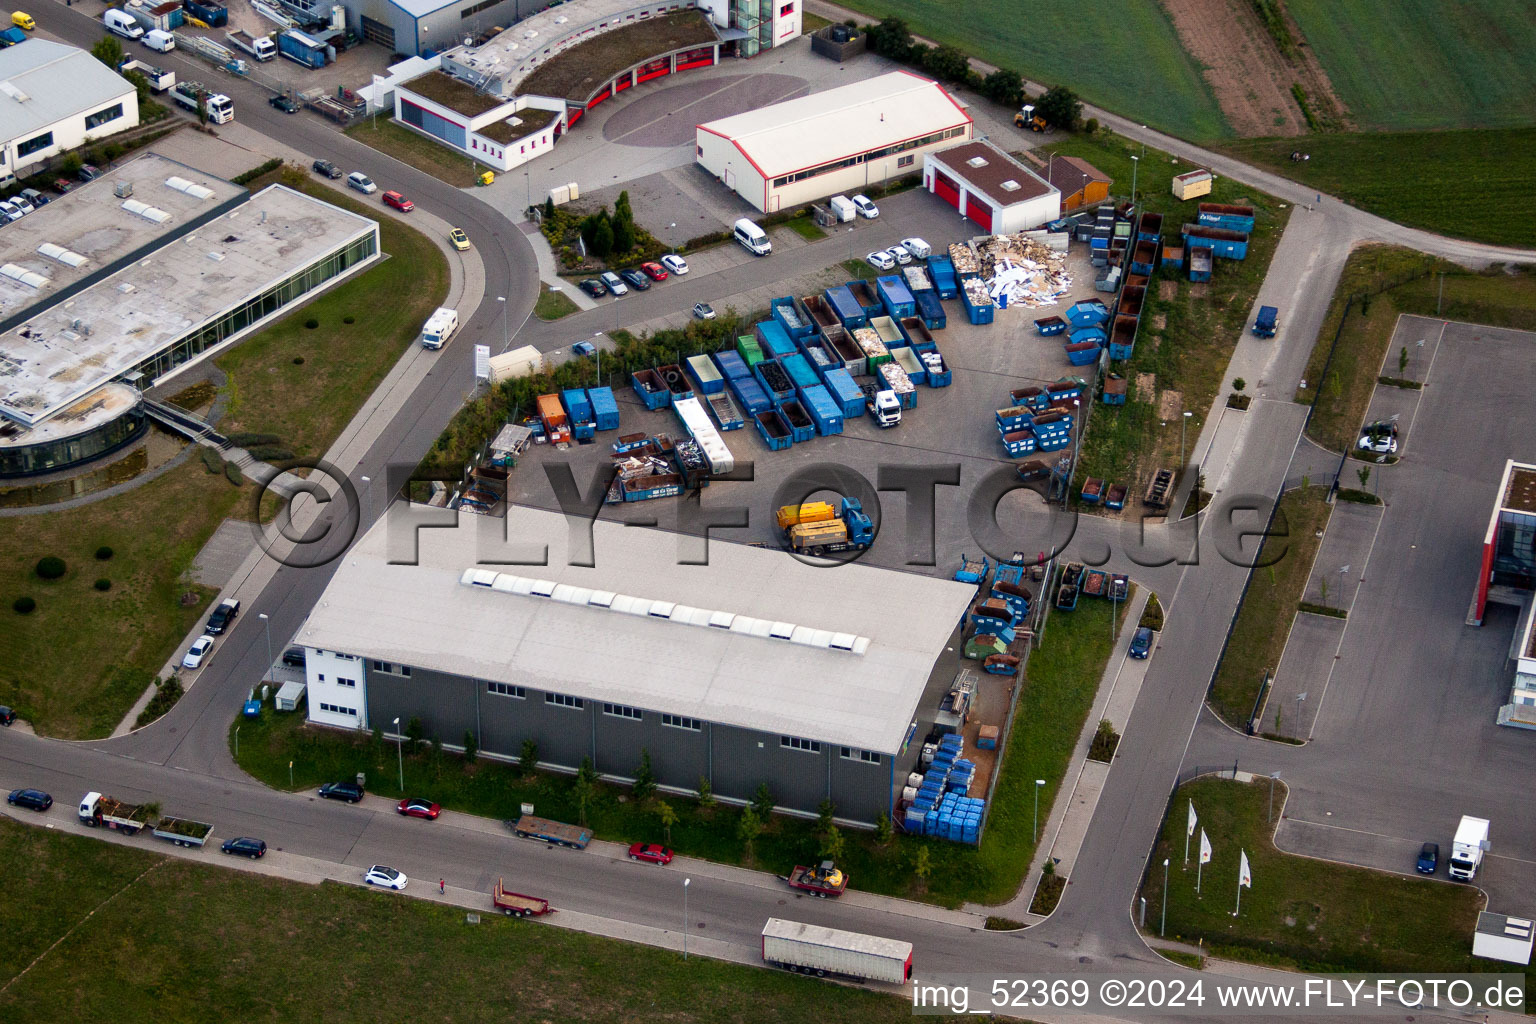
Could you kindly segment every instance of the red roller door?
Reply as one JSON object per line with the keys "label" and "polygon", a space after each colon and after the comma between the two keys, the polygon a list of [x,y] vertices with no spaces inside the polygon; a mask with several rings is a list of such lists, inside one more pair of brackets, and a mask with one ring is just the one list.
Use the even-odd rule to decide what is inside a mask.
{"label": "red roller door", "polygon": [[965,215],[988,233],[992,231],[993,213],[989,206],[974,196],[968,194]]}
{"label": "red roller door", "polygon": [[960,202],[958,189],[956,185],[941,173],[935,172],[933,192],[958,210]]}

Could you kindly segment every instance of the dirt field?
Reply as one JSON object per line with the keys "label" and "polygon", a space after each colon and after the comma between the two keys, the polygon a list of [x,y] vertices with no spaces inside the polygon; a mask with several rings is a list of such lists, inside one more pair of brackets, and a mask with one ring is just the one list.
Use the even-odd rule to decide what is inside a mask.
{"label": "dirt field", "polygon": [[1301,83],[1315,114],[1343,124],[1346,115],[1327,77],[1293,22],[1292,33],[1299,43],[1296,61],[1287,60],[1263,25],[1250,0],[1162,0],[1182,44],[1204,68],[1203,74],[1229,123],[1238,137],[1293,136],[1306,134],[1310,130],[1291,89],[1293,83]]}

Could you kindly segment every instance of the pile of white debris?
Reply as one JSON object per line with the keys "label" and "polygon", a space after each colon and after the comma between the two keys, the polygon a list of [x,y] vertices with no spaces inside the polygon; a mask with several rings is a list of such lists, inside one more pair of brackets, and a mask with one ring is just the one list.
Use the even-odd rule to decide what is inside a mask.
{"label": "pile of white debris", "polygon": [[1058,238],[1065,242],[1069,236],[1062,234],[1050,235],[1044,232],[1028,232],[1015,235],[994,235],[978,245],[982,270],[990,296],[1000,305],[1037,308],[1057,305],[1064,297],[1073,283],[1066,267],[1067,247],[1054,241]]}

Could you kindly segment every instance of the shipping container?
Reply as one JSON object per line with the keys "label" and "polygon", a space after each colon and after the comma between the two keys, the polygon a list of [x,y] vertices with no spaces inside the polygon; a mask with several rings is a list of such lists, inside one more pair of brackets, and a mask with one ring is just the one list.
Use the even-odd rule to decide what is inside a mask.
{"label": "shipping container", "polygon": [[1102,347],[1096,342],[1090,341],[1068,343],[1064,348],[1070,364],[1074,366],[1088,366],[1094,364],[1098,359]]}
{"label": "shipping container", "polygon": [[693,390],[680,366],[673,364],[658,367],[656,372],[669,390],[671,401],[693,397]]}
{"label": "shipping container", "polygon": [[1152,241],[1143,239],[1136,242],[1130,261],[1130,268],[1133,273],[1151,275],[1157,268],[1157,262],[1160,246]]}
{"label": "shipping container", "polygon": [[847,282],[846,286],[851,296],[860,306],[866,316],[871,317],[881,316],[884,312],[884,307],[879,295],[871,283],[861,279]]}
{"label": "shipping container", "polygon": [[816,374],[818,378],[822,378],[830,369],[843,367],[842,360],[832,355],[824,343],[818,340],[800,340],[801,353]]}
{"label": "shipping container", "polygon": [[1083,327],[1104,323],[1109,317],[1109,312],[1104,302],[1095,299],[1076,302],[1067,310],[1066,317],[1072,327]]}
{"label": "shipping container", "polygon": [[820,383],[820,378],[804,355],[797,353],[793,353],[785,356],[778,361],[796,387],[804,387]]}
{"label": "shipping container", "polygon": [[793,971],[821,975],[831,974],[864,980],[874,980],[900,985],[912,977],[912,945],[906,942],[818,926],[769,918],[762,932],[762,956],[765,962]]}
{"label": "shipping container", "polygon": [[845,419],[863,415],[865,408],[865,401],[863,393],[854,382],[852,376],[844,369],[829,370],[824,379],[826,388],[840,408]]}
{"label": "shipping container", "polygon": [[747,376],[751,376],[751,369],[736,351],[725,349],[714,353],[714,359],[723,377],[727,379]]}
{"label": "shipping container", "polygon": [[916,292],[914,296],[917,308],[917,315],[922,318],[928,328],[935,330],[943,330],[947,325],[947,316],[935,290],[929,289]]}
{"label": "shipping container", "polygon": [[846,331],[839,327],[836,334],[826,333],[823,337],[830,353],[840,359],[844,369],[852,376],[859,376],[864,374],[867,368],[866,359],[860,348]]}
{"label": "shipping container", "polygon": [[1189,281],[1194,282],[1208,282],[1211,277],[1214,256],[1211,248],[1201,245],[1190,245],[1186,247],[1189,258]]}
{"label": "shipping container", "polygon": [[902,268],[902,273],[909,291],[913,294],[914,298],[922,291],[934,289],[932,278],[925,266],[915,265]]}
{"label": "shipping container", "polygon": [[718,475],[730,473],[734,468],[734,458],[728,446],[714,426],[700,401],[691,397],[674,401],[673,408],[686,430],[703,451],[712,473]]}
{"label": "shipping container", "polygon": [[1067,321],[1059,316],[1054,315],[1034,320],[1034,325],[1039,336],[1052,336],[1064,333],[1068,326]]}
{"label": "shipping container", "polygon": [[718,424],[721,431],[731,431],[743,428],[745,419],[737,405],[727,393],[722,393],[706,395],[706,401]]}
{"label": "shipping container", "polygon": [[671,403],[671,392],[659,374],[655,369],[644,369],[631,373],[632,388],[648,410],[657,410]]}
{"label": "shipping container", "polygon": [[828,306],[837,317],[844,328],[850,331],[865,326],[868,321],[869,314],[860,304],[846,285],[827,289],[824,294]]}
{"label": "shipping container", "polygon": [[840,407],[825,386],[817,384],[799,389],[801,401],[816,426],[817,433],[823,436],[843,433],[844,417]]}
{"label": "shipping container", "polygon": [[755,335],[766,358],[779,358],[797,351],[794,341],[780,324],[774,320],[761,321],[755,325]]}
{"label": "shipping container", "polygon": [[578,440],[589,440],[595,435],[596,427],[592,406],[585,389],[566,389],[561,394],[561,401],[567,413],[573,437]]}
{"label": "shipping container", "polygon": [[878,368],[877,379],[884,383],[885,388],[894,392],[902,410],[909,410],[916,407],[916,388],[903,368],[893,362],[886,362]]}
{"label": "shipping container", "polygon": [[914,316],[903,318],[899,321],[898,326],[908,344],[914,347],[922,345],[935,345],[935,341],[921,318]]}
{"label": "shipping container", "polygon": [[776,404],[784,400],[792,394],[794,386],[786,371],[776,360],[764,360],[753,367],[755,377],[763,387],[770,400]]}
{"label": "shipping container", "polygon": [[566,413],[558,395],[551,393],[538,396],[536,402],[539,418],[550,443],[560,443],[570,441],[571,434]]}
{"label": "shipping container", "polygon": [[620,424],[620,416],[615,397],[610,387],[605,386],[586,389],[591,404],[597,431],[617,429]]}
{"label": "shipping container", "polygon": [[1255,211],[1252,206],[1209,203],[1201,203],[1198,207],[1198,221],[1200,225],[1246,233],[1252,233],[1255,225]]}
{"label": "shipping container", "polygon": [[699,393],[704,395],[717,394],[724,390],[724,378],[709,355],[700,354],[686,358],[685,363],[688,375]]}
{"label": "shipping container", "polygon": [[961,298],[970,323],[974,325],[990,324],[994,321],[995,307],[981,278],[966,278],[962,283]]}
{"label": "shipping container", "polygon": [[927,385],[936,388],[949,386],[952,382],[952,372],[935,344],[912,345],[912,350],[923,365]]}
{"label": "shipping container", "polygon": [[1193,224],[1184,224],[1182,231],[1186,247],[1198,246],[1210,249],[1213,255],[1219,258],[1242,260],[1246,258],[1249,237],[1247,233],[1226,229]]}
{"label": "shipping container", "polygon": [[749,369],[766,358],[754,336],[743,336],[738,338],[736,349],[737,352]]}
{"label": "shipping container", "polygon": [[809,316],[816,330],[824,334],[830,329],[840,327],[841,322],[835,312],[829,305],[827,299],[820,295],[814,295],[801,298],[801,305]]}
{"label": "shipping container", "polygon": [[926,373],[922,364],[910,346],[901,346],[891,350],[894,363],[901,367],[911,381],[917,385],[926,384]]}
{"label": "shipping container", "polygon": [[730,393],[749,417],[772,408],[772,402],[756,377],[730,378],[727,383]]}
{"label": "shipping container", "polygon": [[885,313],[894,319],[916,315],[916,306],[912,293],[901,276],[891,275],[877,278],[876,289]]}
{"label": "shipping container", "polygon": [[1163,214],[1154,212],[1149,212],[1142,215],[1138,224],[1137,235],[1138,240],[1150,241],[1156,243],[1160,241],[1163,219]]}
{"label": "shipping container", "polygon": [[810,318],[801,312],[792,296],[781,297],[770,300],[770,314],[781,326],[792,339],[799,340],[815,333],[816,325]]}

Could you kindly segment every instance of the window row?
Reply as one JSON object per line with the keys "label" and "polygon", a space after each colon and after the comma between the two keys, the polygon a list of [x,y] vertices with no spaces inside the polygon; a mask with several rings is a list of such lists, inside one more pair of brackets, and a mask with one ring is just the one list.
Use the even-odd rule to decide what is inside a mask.
{"label": "window row", "polygon": [[844,759],[855,760],[873,764],[879,764],[881,759],[879,753],[845,746],[840,748],[841,752],[840,756]]}
{"label": "window row", "polygon": [[702,723],[696,719],[683,716],[663,713],[662,718],[662,725],[693,731],[701,731]]}
{"label": "window row", "polygon": [[403,665],[396,665],[391,663],[375,660],[371,662],[373,671],[403,676],[410,677],[412,673],[411,667]]}
{"label": "window row", "polygon": [[580,698],[570,696],[556,693],[545,693],[545,703],[575,709],[582,709],[584,706],[584,701]]}
{"label": "window row", "polygon": [[610,703],[604,703],[603,708],[605,715],[627,718],[638,721],[643,719],[643,714],[639,709],[622,705]]}
{"label": "window row", "polygon": [[321,711],[355,717],[357,716],[357,710],[352,708],[320,702],[318,706]]}
{"label": "window row", "polygon": [[521,686],[496,682],[487,682],[487,692],[498,695],[522,699],[526,698],[525,689]]}
{"label": "window row", "polygon": [[816,741],[789,736],[781,736],[781,747],[787,749],[798,750],[806,752],[819,753],[822,745]]}
{"label": "window row", "polygon": [[[822,175],[910,150],[926,147],[947,139],[963,136],[968,131],[964,125],[846,158],[840,160],[775,178],[773,182],[775,187],[781,187],[790,183]],[[912,159],[902,158],[898,160],[898,166],[910,166],[915,160],[915,155]]]}

